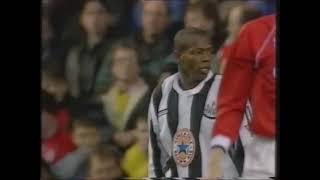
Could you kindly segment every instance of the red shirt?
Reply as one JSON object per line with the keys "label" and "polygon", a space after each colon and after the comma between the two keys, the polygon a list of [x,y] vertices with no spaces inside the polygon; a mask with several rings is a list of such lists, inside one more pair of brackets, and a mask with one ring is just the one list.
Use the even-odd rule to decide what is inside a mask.
{"label": "red shirt", "polygon": [[70,120],[68,111],[63,110],[59,110],[56,115],[58,123],[58,127],[57,131],[54,136],[42,141],[41,145],[42,151],[42,157],[45,161],[51,165],[52,165],[63,158],[66,155],[71,152],[75,150],[76,148],[72,141],[70,132],[68,130],[69,120]]}
{"label": "red shirt", "polygon": [[220,62],[221,66],[222,66],[221,68],[226,66],[227,63],[232,49],[232,42],[231,44],[225,45],[219,50],[218,55]]}
{"label": "red shirt", "polygon": [[249,22],[244,25],[238,37],[233,44],[229,56],[227,65],[222,80],[218,99],[217,120],[214,126],[213,132],[213,136],[220,135],[228,138],[233,143],[239,136],[239,130],[243,117],[246,103],[249,99],[253,113],[252,121],[250,128],[253,133],[265,137],[274,138],[275,134],[275,15],[260,18]]}

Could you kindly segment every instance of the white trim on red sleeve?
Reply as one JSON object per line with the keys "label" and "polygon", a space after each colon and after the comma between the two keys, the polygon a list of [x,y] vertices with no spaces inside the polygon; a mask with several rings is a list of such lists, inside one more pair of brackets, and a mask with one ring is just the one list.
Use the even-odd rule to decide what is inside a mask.
{"label": "white trim on red sleeve", "polygon": [[223,147],[226,152],[227,152],[227,151],[229,148],[231,144],[231,139],[229,137],[222,135],[217,135],[211,140],[210,145],[211,149],[212,148],[216,146],[218,146]]}

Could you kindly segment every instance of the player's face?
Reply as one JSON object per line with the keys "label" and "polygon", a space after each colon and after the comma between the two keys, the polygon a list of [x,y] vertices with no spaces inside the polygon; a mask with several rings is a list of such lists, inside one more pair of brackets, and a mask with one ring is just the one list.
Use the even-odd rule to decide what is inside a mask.
{"label": "player's face", "polygon": [[206,78],[207,75],[211,69],[211,61],[213,57],[212,52],[212,46],[210,43],[209,39],[203,38],[199,38],[193,46],[183,52],[182,53],[179,58],[179,64],[181,73],[187,78],[191,81],[201,81]]}

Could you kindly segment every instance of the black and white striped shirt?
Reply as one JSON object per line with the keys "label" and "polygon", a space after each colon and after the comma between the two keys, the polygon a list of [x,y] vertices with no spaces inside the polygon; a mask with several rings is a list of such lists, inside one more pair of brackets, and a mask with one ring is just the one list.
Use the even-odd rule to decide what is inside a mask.
{"label": "black and white striped shirt", "polygon": [[[149,107],[149,118],[148,116],[150,137],[149,144],[149,177],[175,177],[192,178],[203,177],[206,173],[206,169],[208,162],[208,156],[210,148],[211,133],[216,117],[216,101],[221,79],[221,75],[215,75],[209,72],[206,78],[195,87],[189,90],[182,90],[178,82],[179,72],[173,75],[164,80],[160,87],[156,88],[152,95]],[[238,175],[234,165],[227,154],[223,166],[225,172],[224,176],[233,177]]]}

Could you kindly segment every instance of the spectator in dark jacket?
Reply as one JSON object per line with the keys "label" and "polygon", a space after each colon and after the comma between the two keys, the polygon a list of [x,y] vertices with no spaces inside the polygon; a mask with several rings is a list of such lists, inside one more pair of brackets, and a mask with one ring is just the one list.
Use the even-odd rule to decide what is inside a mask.
{"label": "spectator in dark jacket", "polygon": [[66,75],[70,90],[72,96],[77,98],[88,97],[94,97],[98,91],[104,88],[107,88],[111,81],[110,77],[111,77],[109,66],[110,66],[110,61],[108,58],[108,52],[114,38],[109,28],[113,24],[113,19],[107,7],[100,0],[89,0],[84,3],[79,20],[80,18],[80,24],[85,34],[82,42],[71,49],[67,56]]}
{"label": "spectator in dark jacket", "polygon": [[155,86],[159,77],[161,72],[161,68],[166,64],[165,58],[171,53],[172,49],[172,44],[169,33],[169,15],[167,2],[163,0],[156,1],[143,1],[142,6],[142,28],[134,35],[134,39],[138,46],[139,52],[141,55],[140,62],[142,75],[150,86],[151,88]]}

